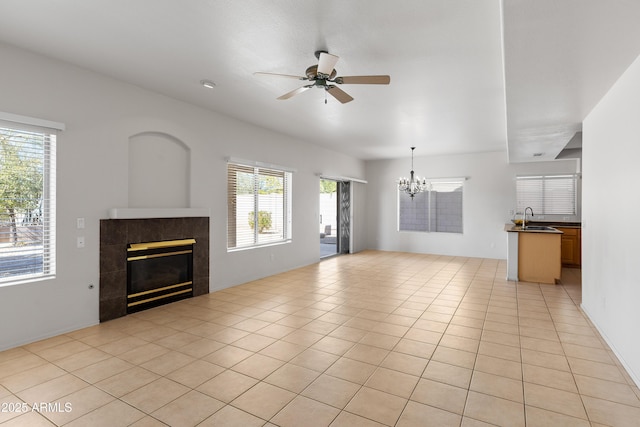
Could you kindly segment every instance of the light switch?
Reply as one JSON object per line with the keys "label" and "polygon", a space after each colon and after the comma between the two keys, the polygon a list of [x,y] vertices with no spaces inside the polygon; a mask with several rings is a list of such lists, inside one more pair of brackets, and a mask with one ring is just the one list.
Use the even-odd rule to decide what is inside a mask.
{"label": "light switch", "polygon": [[85,240],[84,236],[80,236],[78,237],[77,238],[77,248],[84,248],[85,246]]}
{"label": "light switch", "polygon": [[77,218],[77,229],[84,229],[85,227],[85,218]]}

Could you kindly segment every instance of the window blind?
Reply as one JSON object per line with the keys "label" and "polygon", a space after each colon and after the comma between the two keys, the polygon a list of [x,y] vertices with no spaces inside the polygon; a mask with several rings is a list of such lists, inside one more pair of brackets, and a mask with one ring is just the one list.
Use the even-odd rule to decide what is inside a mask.
{"label": "window blind", "polygon": [[569,175],[520,176],[516,176],[516,186],[517,208],[518,212],[524,212],[525,207],[531,207],[536,215],[576,215],[577,211],[577,175]]}
{"label": "window blind", "polygon": [[56,133],[50,129],[27,124],[23,125],[17,123],[0,121],[0,284],[54,276],[56,268],[55,231],[55,222],[56,142]]}
{"label": "window blind", "polygon": [[438,232],[463,233],[463,180],[435,180],[427,181],[427,191],[418,194],[412,199],[405,193],[398,190],[398,231],[407,231]]}
{"label": "window blind", "polygon": [[228,249],[239,249],[287,241],[291,239],[291,172],[255,166],[232,163],[228,163],[228,198],[227,202],[228,210]]}

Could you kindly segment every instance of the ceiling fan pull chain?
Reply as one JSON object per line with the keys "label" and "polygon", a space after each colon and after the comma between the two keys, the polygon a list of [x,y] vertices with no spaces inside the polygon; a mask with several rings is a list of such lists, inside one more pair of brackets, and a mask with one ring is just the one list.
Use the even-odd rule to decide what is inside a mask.
{"label": "ceiling fan pull chain", "polygon": [[326,106],[327,103],[327,89],[325,89],[325,100],[324,102]]}

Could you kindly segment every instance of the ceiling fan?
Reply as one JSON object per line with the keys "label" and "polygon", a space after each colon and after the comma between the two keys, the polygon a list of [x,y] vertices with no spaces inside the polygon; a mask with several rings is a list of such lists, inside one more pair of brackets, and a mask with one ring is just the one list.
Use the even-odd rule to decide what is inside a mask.
{"label": "ceiling fan", "polygon": [[390,83],[390,76],[386,75],[346,76],[336,77],[337,73],[334,67],[340,57],[330,54],[325,51],[316,51],[315,55],[318,60],[318,64],[310,66],[305,70],[305,76],[299,76],[273,73],[259,72],[254,73],[254,75],[262,75],[283,77],[309,81],[310,84],[300,87],[277,98],[280,100],[285,100],[304,92],[314,87],[323,89],[343,104],[351,101],[354,99],[335,84],[383,84],[385,85]]}

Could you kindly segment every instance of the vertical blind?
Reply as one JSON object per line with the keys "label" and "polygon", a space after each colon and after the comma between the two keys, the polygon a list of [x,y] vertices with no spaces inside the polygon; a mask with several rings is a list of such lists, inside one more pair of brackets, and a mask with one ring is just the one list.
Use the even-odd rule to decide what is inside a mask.
{"label": "vertical blind", "polygon": [[517,208],[518,212],[524,212],[525,208],[531,207],[536,215],[577,215],[577,175],[569,175],[520,176],[516,176],[516,186]]}
{"label": "vertical blind", "polygon": [[40,128],[30,125],[20,125],[7,122],[0,122],[0,284],[56,275],[55,229],[56,135],[50,129]]}
{"label": "vertical blind", "polygon": [[291,239],[291,173],[286,171],[232,163],[228,163],[228,225],[228,249],[239,249],[287,241]]}

